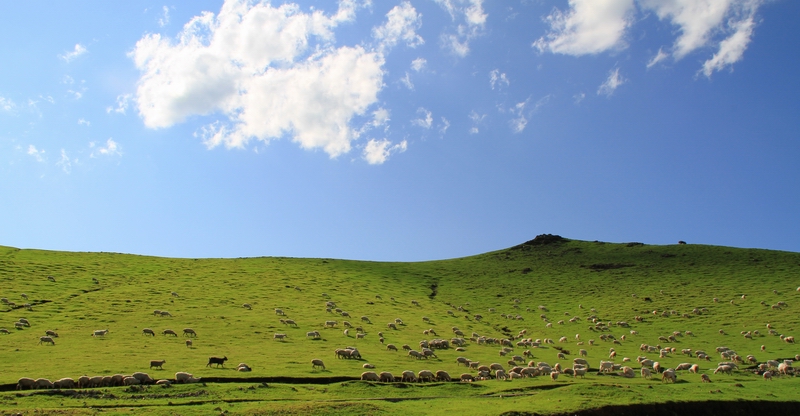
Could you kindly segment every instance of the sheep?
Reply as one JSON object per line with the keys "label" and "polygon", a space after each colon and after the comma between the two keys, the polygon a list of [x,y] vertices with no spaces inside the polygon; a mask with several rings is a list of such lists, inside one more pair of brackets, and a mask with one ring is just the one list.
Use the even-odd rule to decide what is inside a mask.
{"label": "sheep", "polygon": [[39,388],[50,389],[54,387],[54,384],[48,379],[44,378],[40,378],[35,380],[35,384],[36,388]]}
{"label": "sheep", "polygon": [[243,308],[248,310],[252,310],[252,308],[251,304],[248,303],[244,303],[242,306]]}
{"label": "sheep", "polygon": [[614,363],[609,361],[601,361],[600,364],[599,368],[599,372],[612,372]]}
{"label": "sheep", "polygon": [[53,383],[53,387],[57,389],[72,389],[76,388],[76,382],[71,378],[66,377],[68,378],[64,378],[54,381]]}
{"label": "sheep", "polygon": [[367,369],[374,369],[375,367],[375,365],[368,363],[364,363],[362,366],[362,368]]}
{"label": "sheep", "polygon": [[165,360],[151,360],[149,369],[150,368],[156,367],[160,369],[163,369],[163,364],[167,361]]}
{"label": "sheep", "polygon": [[360,317],[361,321],[365,322],[369,324],[371,324],[371,319],[370,321],[369,317],[365,316],[362,316]]}
{"label": "sheep", "polygon": [[397,327],[395,323],[388,323],[387,326],[390,330],[391,329],[397,330]]}
{"label": "sheep", "polygon": [[714,370],[714,374],[721,373],[725,373],[731,375],[732,373],[732,367],[728,365],[720,365]]}
{"label": "sheep", "polygon": [[322,360],[318,359],[314,359],[311,361],[312,365],[312,369],[317,369],[315,368],[320,367],[324,370],[325,370],[325,366]]}
{"label": "sheep", "polygon": [[17,384],[16,386],[16,390],[31,389],[35,389],[36,387],[36,381],[33,379],[25,377],[19,379]]}
{"label": "sheep", "polygon": [[315,331],[310,331],[306,333],[306,337],[312,337],[313,339],[317,339],[321,337],[319,331],[313,330]]}
{"label": "sheep", "polygon": [[380,383],[381,382],[393,382],[395,381],[395,377],[389,372],[382,372],[378,375]]}
{"label": "sheep", "polygon": [[351,336],[349,334],[349,329],[344,329],[343,331],[343,335],[347,337]]}
{"label": "sheep", "polygon": [[170,329],[166,329],[162,331],[162,335],[171,335],[177,337],[177,333],[174,331]]}
{"label": "sheep", "polygon": [[184,328],[183,331],[183,335],[186,336],[192,336],[196,337],[197,335],[195,331],[191,328]]}
{"label": "sheep", "polygon": [[245,363],[241,363],[237,366],[236,371],[243,372],[248,372],[252,371],[252,368],[250,366]]}
{"label": "sheep", "polygon": [[387,344],[386,347],[387,351],[388,350],[398,351],[397,347],[393,344]]}
{"label": "sheep", "polygon": [[677,377],[675,371],[672,369],[666,369],[662,374],[662,382],[668,382],[670,381],[674,383],[677,382]]}
{"label": "sheep", "polygon": [[285,316],[285,312],[281,309],[277,308],[275,310],[276,315],[278,315]]}
{"label": "sheep", "polygon": [[146,335],[155,336],[155,334],[153,330],[149,328],[143,328],[142,333],[142,335]]}
{"label": "sheep", "polygon": [[676,371],[686,370],[690,370],[693,365],[694,364],[688,363],[679,363],[675,368]]}
{"label": "sheep", "polygon": [[288,336],[287,334],[283,333],[275,333],[273,337],[273,339],[277,340],[281,340],[281,341],[285,340]]}
{"label": "sheep", "polygon": [[579,377],[584,378],[587,371],[587,369],[585,368],[574,368],[573,371],[573,378]]}
{"label": "sheep", "polygon": [[155,382],[157,383],[154,384],[162,386],[163,388],[167,388],[171,387],[172,383],[172,381],[165,379],[161,379]]}
{"label": "sheep", "polygon": [[186,347],[191,349],[193,344],[192,340],[190,339],[186,339],[185,342]]}
{"label": "sheep", "polygon": [[148,374],[141,372],[136,372],[132,374],[132,378],[133,377],[139,380],[141,384],[150,384],[154,383],[154,381]]}
{"label": "sheep", "polygon": [[136,385],[141,384],[139,380],[134,377],[130,376],[129,377],[125,377],[123,381],[126,386]]}
{"label": "sheep", "polygon": [[208,364],[207,362],[207,367],[209,367],[213,364],[217,364],[217,367],[222,366],[224,369],[224,362],[228,360],[227,356],[221,357],[223,358],[211,356],[213,357],[209,357]]}
{"label": "sheep", "polygon": [[401,379],[402,382],[416,382],[417,380],[416,375],[413,371],[409,370],[407,370],[402,372]]}
{"label": "sheep", "polygon": [[705,383],[709,383],[711,382],[710,377],[706,374],[701,374],[701,381]]}
{"label": "sheep", "polygon": [[336,326],[337,325],[337,321],[332,321],[328,320],[330,321],[326,321],[325,320],[324,327],[328,328],[332,328]]}
{"label": "sheep", "polygon": [[160,316],[161,312],[161,310],[154,310],[153,313],[154,316]]}
{"label": "sheep", "polygon": [[161,317],[172,317],[171,313],[167,311],[161,311],[160,314]]}
{"label": "sheep", "polygon": [[628,366],[625,366],[620,368],[621,372],[621,375],[626,378],[634,378],[635,374],[633,368]]}
{"label": "sheep", "polygon": [[763,373],[763,379],[771,381],[773,376],[773,374],[771,371],[767,371]]}
{"label": "sheep", "polygon": [[26,326],[26,327],[30,327],[31,326],[29,321],[27,319],[23,318],[19,318],[18,322]]}
{"label": "sheep", "polygon": [[55,345],[53,338],[49,336],[41,336],[38,344],[46,343],[50,343],[51,345]]}
{"label": "sheep", "polygon": [[7,330],[9,329],[4,328],[0,328],[0,333],[4,334],[8,334],[11,333]]}
{"label": "sheep", "polygon": [[94,330],[92,336],[95,337],[103,337],[110,331],[107,329],[103,330]]}
{"label": "sheep", "polygon": [[54,277],[50,275],[51,276],[47,276],[47,279],[52,282],[56,282],[55,278]]}
{"label": "sheep", "polygon": [[554,371],[550,373],[550,377],[552,381],[556,381],[559,375],[559,373],[560,372]]}
{"label": "sheep", "polygon": [[186,372],[176,372],[175,377],[176,382],[179,383],[195,383],[199,381],[200,381],[200,377],[196,378],[191,374]]}
{"label": "sheep", "polygon": [[411,357],[414,357],[415,359],[426,358],[424,354],[419,352],[419,351],[414,350],[410,350],[407,355]]}

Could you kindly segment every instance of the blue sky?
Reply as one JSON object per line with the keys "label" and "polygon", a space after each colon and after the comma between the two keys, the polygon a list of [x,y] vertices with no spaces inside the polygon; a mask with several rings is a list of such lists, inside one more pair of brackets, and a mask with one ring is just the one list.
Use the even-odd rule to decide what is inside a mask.
{"label": "blue sky", "polygon": [[455,0],[270,2],[221,0],[172,2],[38,1],[4,3],[0,38],[0,245],[74,251],[107,251],[178,257],[285,256],[410,261],[459,257],[512,246],[546,232],[577,239],[656,244],[693,243],[800,251],[800,52],[800,38],[794,33],[800,2],[785,0],[633,0],[507,1]]}

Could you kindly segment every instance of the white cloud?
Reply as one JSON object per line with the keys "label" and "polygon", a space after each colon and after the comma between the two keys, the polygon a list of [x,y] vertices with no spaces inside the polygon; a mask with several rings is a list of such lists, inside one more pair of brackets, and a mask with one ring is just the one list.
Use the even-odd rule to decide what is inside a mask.
{"label": "white cloud", "polygon": [[404,2],[390,10],[386,15],[387,19],[386,23],[373,29],[373,36],[379,43],[379,50],[383,51],[391,48],[401,41],[405,41],[406,45],[413,48],[420,45],[424,44],[424,39],[415,31],[421,28],[422,23],[421,18],[422,17],[408,1]]}
{"label": "white cloud", "polygon": [[161,17],[159,18],[158,23],[160,27],[163,27],[169,24],[170,20],[169,9],[167,6],[163,6],[162,9],[163,13]]}
{"label": "white cloud", "polygon": [[598,89],[597,94],[601,95],[611,96],[617,88],[628,81],[620,75],[620,70],[621,69],[617,68],[609,72],[609,76],[606,80]]}
{"label": "white cloud", "polygon": [[69,90],[67,92],[72,95],[72,96],[75,100],[79,100],[81,99],[83,95],[83,91],[79,91]]}
{"label": "white cloud", "polygon": [[582,92],[573,96],[574,102],[575,104],[579,104],[581,102],[585,99],[586,95],[584,92]]}
{"label": "white cloud", "polygon": [[39,95],[39,98],[50,103],[51,104],[55,104],[55,100],[50,96],[45,96]]}
{"label": "white cloud", "polygon": [[[142,74],[136,95],[139,112],[146,126],[152,128],[169,127],[190,117],[218,112],[224,114],[227,122],[212,122],[198,131],[208,146],[244,147],[252,138],[265,142],[288,135],[304,149],[322,149],[332,157],[348,152],[359,133],[348,125],[354,116],[364,114],[377,100],[377,94],[383,87],[383,54],[358,46],[333,48],[333,30],[339,23],[352,20],[357,6],[354,1],[340,1],[337,13],[329,17],[318,10],[304,14],[296,4],[284,4],[276,8],[267,3],[253,4],[246,0],[226,0],[218,16],[208,12],[194,18],[185,25],[176,42],[151,33],[138,41],[131,55]],[[308,43],[314,40],[319,42],[313,49]]]}
{"label": "white cloud", "polygon": [[444,135],[449,128],[450,126],[450,122],[445,117],[441,117],[441,126],[439,129],[439,134]]}
{"label": "white cloud", "polygon": [[751,39],[755,25],[754,17],[755,9],[754,9],[747,19],[731,23],[734,33],[720,43],[718,52],[710,59],[704,62],[702,71],[709,79],[714,71],[719,71],[741,60],[744,53]]}
{"label": "white cloud", "polygon": [[63,79],[62,77],[62,83],[70,85],[70,84],[74,84],[75,81],[74,80],[71,76],[67,75],[64,75]]}
{"label": "white cloud", "polygon": [[393,146],[390,141],[386,139],[379,140],[371,139],[364,148],[363,157],[369,164],[382,164],[387,160],[392,153],[401,152],[401,153],[407,150],[407,141],[405,140]]}
{"label": "white cloud", "polygon": [[16,105],[11,99],[0,96],[0,110],[4,111],[9,112],[13,111],[16,107]]}
{"label": "white cloud", "polygon": [[82,118],[81,117],[78,121],[78,124],[81,125],[90,126],[91,124],[90,122]]}
{"label": "white cloud", "polygon": [[521,133],[525,128],[528,122],[528,120],[524,112],[525,108],[529,101],[530,100],[526,100],[526,101],[518,103],[515,106],[511,111],[513,113],[517,116],[510,121],[511,128],[514,133]]}
{"label": "white cloud", "polygon": [[464,23],[458,24],[454,33],[446,33],[441,35],[441,42],[444,48],[449,50],[456,55],[460,57],[464,57],[469,54],[470,50],[469,43],[482,34],[488,16],[485,12],[482,6],[483,0],[435,0],[451,17],[454,22],[463,19]]}
{"label": "white cloud", "polygon": [[659,49],[656,55],[650,60],[646,66],[650,68],[668,57],[669,57],[669,54],[663,51],[663,48],[659,48]]}
{"label": "white cloud", "polygon": [[417,114],[420,114],[422,117],[412,120],[412,124],[429,130],[432,126],[433,122],[432,112],[424,108],[420,107],[417,111]]}
{"label": "white cloud", "polygon": [[404,77],[400,79],[400,82],[404,85],[410,90],[414,90],[414,85],[410,78],[410,74],[406,71]]}
{"label": "white cloud", "polygon": [[84,46],[80,44],[76,44],[73,50],[57,56],[62,59],[68,63],[80,56],[88,52],[88,51]]}
{"label": "white cloud", "polygon": [[507,77],[505,73],[500,73],[499,69],[495,69],[490,72],[490,80],[491,88],[494,90],[496,86],[500,87],[505,86],[509,86],[510,82]]}
{"label": "white cloud", "polygon": [[28,146],[27,154],[33,157],[36,161],[41,163],[45,162],[45,150],[40,150],[38,149],[33,145],[32,144]]}
{"label": "white cloud", "polygon": [[116,97],[116,107],[110,106],[106,108],[106,113],[112,113],[112,112],[120,114],[126,114],[127,109],[130,105],[133,98],[132,94],[123,94]]}
{"label": "white cloud", "polygon": [[96,147],[96,143],[92,142],[90,144],[90,148],[93,149],[90,155],[90,157],[94,158],[100,156],[121,156],[122,154],[121,150],[118,144],[111,137],[106,142],[105,146]]}
{"label": "white cloud", "polygon": [[64,172],[68,174],[71,172],[71,168],[72,164],[69,157],[64,149],[61,149],[60,158],[58,162],[56,162],[56,165],[61,167]]}
{"label": "white cloud", "polygon": [[411,67],[414,71],[419,72],[426,66],[427,62],[427,60],[423,58],[420,57],[415,59],[412,62]]}
{"label": "white cloud", "polygon": [[486,114],[480,114],[473,110],[472,110],[469,115],[470,120],[472,121],[473,125],[469,130],[470,134],[475,134],[479,133],[479,125],[482,123],[486,116]]}
{"label": "white cloud", "polygon": [[635,9],[633,0],[569,0],[570,11],[566,12],[555,9],[545,20],[550,24],[551,32],[532,43],[534,47],[541,51],[571,55],[597,54],[611,49],[624,48],[625,44],[623,38],[626,30],[633,22],[633,13]]}

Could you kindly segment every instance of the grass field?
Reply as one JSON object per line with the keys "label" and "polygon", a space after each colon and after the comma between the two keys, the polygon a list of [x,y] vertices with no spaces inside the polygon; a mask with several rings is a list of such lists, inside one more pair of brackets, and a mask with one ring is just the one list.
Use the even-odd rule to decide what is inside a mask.
{"label": "grass field", "polygon": [[[453,410],[465,414],[500,414],[504,412],[564,413],[618,404],[721,401],[800,402],[795,377],[782,377],[769,382],[742,367],[732,375],[712,375],[720,358],[714,348],[725,345],[743,356],[753,353],[759,362],[795,357],[800,348],[768,333],[768,323],[781,335],[797,336],[800,323],[800,253],[694,245],[657,246],[579,241],[554,241],[540,237],[520,246],[465,258],[415,263],[364,262],[329,259],[261,258],[221,259],[172,259],[109,253],[67,253],[0,247],[0,296],[18,305],[0,304],[0,327],[10,331],[0,335],[0,384],[12,389],[20,377],[57,379],[145,371],[155,378],[171,378],[179,370],[216,382],[160,388],[99,388],[67,393],[45,390],[0,393],[0,410],[33,412],[128,414],[132,411],[160,414],[206,413],[279,414],[364,414],[387,413],[428,414],[438,410]],[[319,382],[332,377],[359,377],[366,362],[398,376],[403,370],[445,370],[455,377],[469,371],[455,362],[459,355],[483,364],[506,363],[499,346],[467,342],[466,351],[437,350],[438,359],[416,360],[399,351],[387,351],[385,344],[418,346],[420,340],[436,338],[422,333],[433,328],[440,338],[451,339],[453,328],[487,337],[512,338],[524,329],[528,338],[555,338],[556,344],[531,349],[535,360],[570,367],[580,348],[586,349],[593,369],[615,348],[618,362],[629,356],[638,375],[632,379],[592,372],[584,380],[569,377],[459,383],[391,384],[354,381]],[[640,378],[636,361],[641,343],[675,347],[679,351],[665,358],[644,354],[671,368],[682,362],[698,363],[713,383],[700,383],[700,375],[680,371],[675,385]],[[356,345],[364,360],[335,359],[333,350]],[[679,354],[683,348],[708,351],[711,363]],[[188,326],[198,332],[191,349],[185,346],[181,331]],[[226,368],[205,367],[209,356],[228,356]],[[59,332],[54,345],[37,344],[47,329]],[[604,332],[592,330],[591,316],[613,324]],[[351,315],[350,319],[325,310],[328,300]],[[694,333],[666,343],[658,339],[676,331]],[[600,339],[601,333],[628,337],[618,345]],[[165,359],[164,370],[148,369],[150,360]],[[14,330],[14,322],[25,317],[32,326]],[[293,383],[261,382],[276,377],[293,377]],[[252,366],[252,373],[234,371],[240,361]],[[312,369],[313,358],[323,359],[327,369]],[[349,337],[342,334],[345,319],[353,324]],[[314,341],[305,334],[318,329],[323,337]],[[386,327],[398,317],[404,322],[396,330]],[[278,319],[295,319],[297,327],[284,326]],[[90,336],[98,329],[110,330],[104,338]],[[171,317],[154,316],[153,310],[169,310]],[[142,328],[153,328],[156,337],[142,336]],[[323,328],[326,320],[338,320],[337,328]],[[363,340],[355,337],[357,325],[367,333]],[[273,340],[275,332],[288,334],[286,341]],[[177,331],[178,337],[160,335],[167,328]],[[559,361],[556,346],[570,352]],[[760,331],[750,340],[741,331]],[[630,328],[617,327],[618,320],[630,323]],[[282,308],[287,316],[276,316],[275,308]],[[585,345],[576,345],[576,334]]]}

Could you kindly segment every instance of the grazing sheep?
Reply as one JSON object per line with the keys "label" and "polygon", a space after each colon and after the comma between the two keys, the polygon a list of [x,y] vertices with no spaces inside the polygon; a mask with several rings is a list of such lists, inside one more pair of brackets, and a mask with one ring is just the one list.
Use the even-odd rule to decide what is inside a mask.
{"label": "grazing sheep", "polygon": [[417,380],[416,375],[413,371],[409,370],[407,370],[402,372],[401,379],[402,382],[416,382]]}
{"label": "grazing sheep", "polygon": [[714,374],[720,373],[724,373],[730,375],[732,374],[732,367],[728,365],[720,365],[714,370]]}
{"label": "grazing sheep", "polygon": [[54,384],[48,379],[44,378],[40,378],[35,380],[35,384],[36,388],[39,388],[50,389],[54,387]]}
{"label": "grazing sheep", "polygon": [[212,356],[211,358],[210,356],[206,367],[210,367],[213,363],[217,365],[217,367],[222,366],[224,369],[224,362],[227,361],[227,357],[225,356],[221,358]]}
{"label": "grazing sheep", "polygon": [[0,333],[4,334],[8,334],[11,333],[7,330],[9,329],[4,328],[0,328]]}
{"label": "grazing sheep", "polygon": [[680,363],[682,364],[678,364],[675,368],[676,371],[686,370],[690,370],[693,365],[694,364],[688,363]]}
{"label": "grazing sheep", "polygon": [[163,364],[167,361],[165,360],[151,360],[150,363],[150,367],[148,368],[152,368],[155,367],[163,370]]}
{"label": "grazing sheep", "polygon": [[52,276],[47,276],[47,279],[52,282],[56,282],[55,278]]}
{"label": "grazing sheep", "polygon": [[29,321],[28,320],[24,318],[21,318],[17,321],[20,323],[26,326],[26,327],[30,327],[31,326]]}
{"label": "grazing sheep", "polygon": [[388,350],[398,351],[397,347],[393,344],[387,344],[386,347],[387,351]]}
{"label": "grazing sheep", "polygon": [[155,336],[155,334],[153,330],[149,328],[145,328],[142,330],[142,334],[145,335]]}
{"label": "grazing sheep", "polygon": [[175,379],[177,383],[195,383],[201,380],[199,379],[201,378],[194,378],[192,374],[185,372],[177,372],[175,375]]}
{"label": "grazing sheep", "polygon": [[314,369],[318,367],[320,367],[324,370],[325,370],[325,366],[322,360],[318,359],[314,359],[311,361],[312,365],[312,369]]}
{"label": "grazing sheep", "polygon": [[310,331],[306,333],[307,338],[308,337],[311,337],[315,339],[317,339],[321,337],[319,331],[313,330],[315,331]]}
{"label": "grazing sheep", "polygon": [[185,342],[187,348],[192,348],[193,343],[191,339],[186,339]]}
{"label": "grazing sheep", "polygon": [[276,308],[275,311],[276,315],[286,316],[285,315],[285,314],[283,310],[278,308]]}
{"label": "grazing sheep", "polygon": [[244,303],[242,306],[243,308],[248,310],[252,310],[252,306],[248,303]]}
{"label": "grazing sheep", "polygon": [[670,381],[674,383],[677,382],[677,377],[675,371],[672,369],[666,369],[662,374],[662,382],[668,382]]}
{"label": "grazing sheep", "polygon": [[164,329],[166,330],[162,331],[162,334],[166,336],[167,335],[171,335],[177,337],[177,333],[174,331],[170,329]]}
{"label": "grazing sheep", "polygon": [[275,333],[272,339],[284,341],[282,340],[284,340],[288,337],[287,334],[281,333]]}
{"label": "grazing sheep", "polygon": [[76,388],[76,382],[71,378],[66,377],[68,378],[64,378],[54,381],[53,383],[53,387],[57,389],[72,389]]}
{"label": "grazing sheep", "polygon": [[642,378],[646,379],[650,379],[652,376],[650,369],[645,367],[642,367],[640,371],[641,373]]}
{"label": "grazing sheep", "polygon": [[773,377],[773,373],[771,371],[767,371],[763,373],[763,379],[771,381]]}
{"label": "grazing sheep", "polygon": [[92,336],[95,337],[103,337],[110,331],[107,329],[103,330],[94,330]]}
{"label": "grazing sheep", "polygon": [[167,311],[161,311],[160,314],[161,317],[172,317],[171,313]]}
{"label": "grazing sheep", "polygon": [[395,377],[389,372],[381,372],[379,375],[379,381],[382,382],[386,382],[390,383],[395,381]]}
{"label": "grazing sheep", "polygon": [[419,352],[419,351],[414,350],[410,350],[407,355],[411,357],[414,357],[415,359],[426,358],[424,354]]}
{"label": "grazing sheep", "polygon": [[363,381],[374,381],[379,382],[380,378],[377,373],[370,371],[366,371],[368,372],[363,372],[360,379]]}
{"label": "grazing sheep", "polygon": [[162,386],[163,388],[167,388],[171,387],[172,383],[172,381],[165,379],[161,379],[155,382],[157,383],[154,384]]}
{"label": "grazing sheep", "polygon": [[124,378],[123,382],[125,386],[138,385],[142,383],[136,378],[131,376],[130,376]]}
{"label": "grazing sheep", "polygon": [[49,336],[41,336],[38,344],[46,343],[50,343],[51,345],[55,345],[53,338]]}
{"label": "grazing sheep", "polygon": [[251,372],[252,370],[252,368],[248,365],[245,363],[241,363],[237,366],[236,370],[240,372]]}
{"label": "grazing sheep", "polygon": [[19,379],[17,384],[16,386],[16,390],[31,389],[37,388],[36,387],[36,381],[33,379],[25,377]]}
{"label": "grazing sheep", "polygon": [[186,336],[192,336],[196,337],[197,335],[195,331],[191,328],[184,328],[183,331],[183,335]]}
{"label": "grazing sheep", "polygon": [[388,323],[387,326],[390,330],[391,329],[397,330],[397,327],[395,323]]}
{"label": "grazing sheep", "polygon": [[325,321],[324,326],[327,328],[332,328],[336,326],[337,325],[337,321]]}
{"label": "grazing sheep", "polygon": [[450,374],[443,370],[439,370],[435,372],[435,377],[437,381],[444,381],[448,382],[452,380],[451,379]]}
{"label": "grazing sheep", "polygon": [[141,384],[153,384],[154,380],[147,374],[142,372],[136,372],[132,374],[132,378],[133,377],[139,380]]}

